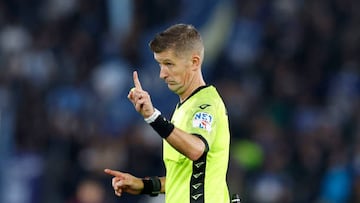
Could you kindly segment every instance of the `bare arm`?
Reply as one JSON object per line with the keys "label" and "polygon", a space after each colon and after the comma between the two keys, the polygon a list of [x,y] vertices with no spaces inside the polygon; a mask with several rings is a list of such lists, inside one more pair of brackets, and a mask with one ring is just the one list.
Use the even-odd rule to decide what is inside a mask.
{"label": "bare arm", "polygon": [[161,188],[160,193],[165,193],[165,189],[166,177],[165,176],[163,177],[159,177],[161,182]]}
{"label": "bare arm", "polygon": [[194,135],[185,132],[180,129],[175,127],[173,131],[170,135],[170,136],[166,138],[166,141],[173,147],[178,151],[188,158],[193,161],[197,160],[201,157],[205,150],[205,145],[203,141],[198,137]]}

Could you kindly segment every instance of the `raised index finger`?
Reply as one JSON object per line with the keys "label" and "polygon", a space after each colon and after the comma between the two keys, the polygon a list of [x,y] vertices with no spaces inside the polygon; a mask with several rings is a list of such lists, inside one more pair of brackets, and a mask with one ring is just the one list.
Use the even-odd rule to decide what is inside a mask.
{"label": "raised index finger", "polygon": [[142,87],[138,77],[137,71],[135,71],[133,72],[133,76],[134,84],[136,89],[142,90]]}

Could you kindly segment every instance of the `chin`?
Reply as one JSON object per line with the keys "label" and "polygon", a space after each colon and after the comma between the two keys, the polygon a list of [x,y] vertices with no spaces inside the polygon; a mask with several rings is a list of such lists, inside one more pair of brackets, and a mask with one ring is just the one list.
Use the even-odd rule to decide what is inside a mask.
{"label": "chin", "polygon": [[174,85],[168,84],[168,86],[169,90],[170,90],[175,93],[178,93],[180,88]]}
{"label": "chin", "polygon": [[168,84],[168,89],[174,92],[176,89],[174,86]]}

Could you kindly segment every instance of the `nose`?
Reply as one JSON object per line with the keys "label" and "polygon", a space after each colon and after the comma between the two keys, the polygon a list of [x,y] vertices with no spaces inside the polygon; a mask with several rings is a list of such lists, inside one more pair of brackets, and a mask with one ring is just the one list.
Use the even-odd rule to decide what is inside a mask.
{"label": "nose", "polygon": [[166,78],[168,74],[167,75],[167,71],[165,66],[161,65],[160,68],[160,72],[159,76],[161,79],[165,79]]}

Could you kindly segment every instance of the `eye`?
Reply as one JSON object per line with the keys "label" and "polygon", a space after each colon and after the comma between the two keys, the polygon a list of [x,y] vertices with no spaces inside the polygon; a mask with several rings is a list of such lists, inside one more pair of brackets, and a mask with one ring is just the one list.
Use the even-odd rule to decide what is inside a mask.
{"label": "eye", "polygon": [[163,66],[169,68],[175,65],[174,64],[174,63],[169,62],[165,62],[163,63],[159,63],[159,66],[162,67]]}

